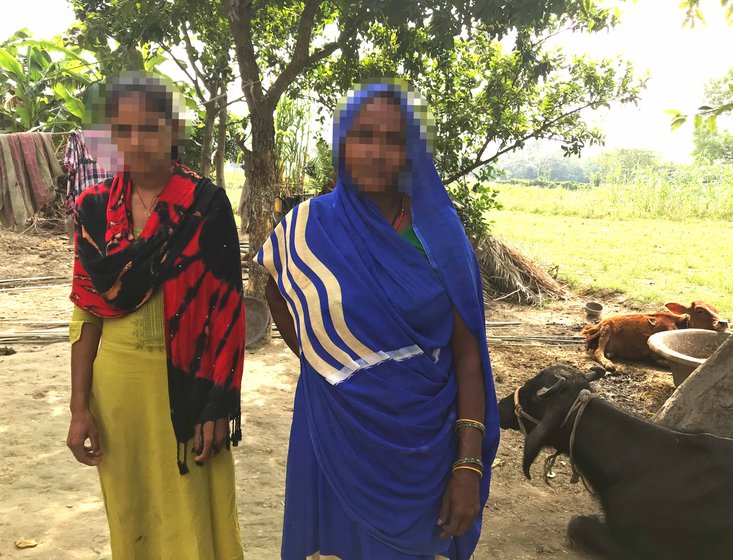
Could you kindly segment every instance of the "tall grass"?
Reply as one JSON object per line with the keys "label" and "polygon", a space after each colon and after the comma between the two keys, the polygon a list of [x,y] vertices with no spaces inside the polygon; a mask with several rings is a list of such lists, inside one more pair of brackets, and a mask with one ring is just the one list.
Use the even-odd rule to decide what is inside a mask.
{"label": "tall grass", "polygon": [[606,172],[596,186],[565,185],[561,187],[502,184],[497,186],[504,211],[491,213],[489,217],[494,220],[494,230],[500,237],[518,245],[530,256],[542,262],[558,265],[560,276],[577,288],[612,288],[625,292],[630,300],[638,302],[642,309],[658,309],[664,302],[677,300],[687,303],[695,299],[702,299],[716,306],[725,317],[733,314],[733,278],[730,264],[733,260],[733,165],[649,167],[623,173]]}
{"label": "tall grass", "polygon": [[619,219],[642,218],[664,218],[674,220],[695,219],[733,221],[733,165],[696,165],[664,168],[642,168],[629,175],[607,174],[599,186],[588,185],[584,188],[549,188],[506,183],[498,185],[499,199],[505,209],[540,214]]}

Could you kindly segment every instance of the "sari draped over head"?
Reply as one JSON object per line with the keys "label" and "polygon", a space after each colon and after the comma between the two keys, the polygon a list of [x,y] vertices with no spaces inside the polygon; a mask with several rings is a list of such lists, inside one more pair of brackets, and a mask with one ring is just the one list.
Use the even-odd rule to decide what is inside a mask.
{"label": "sari draped over head", "polygon": [[224,190],[181,165],[176,165],[139,237],[133,235],[131,213],[132,186],[129,175],[121,173],[83,192],[78,198],[75,213],[75,257],[71,301],[93,315],[105,318],[123,317],[140,308],[158,288],[163,292],[168,380],[172,424],[179,447],[178,464],[181,474],[187,474],[186,443],[193,436],[195,424],[225,418],[232,420],[230,439],[235,445],[241,439],[240,416],[240,391],[244,357],[245,323],[238,235],[231,206]]}
{"label": "sari draped over head", "polygon": [[[335,117],[333,142],[338,178],[334,192],[299,204],[280,222],[256,257],[273,276],[293,316],[300,344],[301,378],[298,384],[304,399],[309,432],[320,469],[346,513],[362,530],[395,550],[410,554],[434,555],[454,551],[457,558],[466,559],[473,553],[482,527],[480,516],[464,536],[448,541],[439,539],[438,517],[442,500],[458,450],[455,432],[457,385],[450,344],[455,308],[479,343],[486,391],[486,435],[483,442],[484,476],[480,483],[482,507],[489,497],[490,469],[498,445],[499,429],[495,395],[486,341],[483,294],[476,257],[433,163],[425,112],[420,113],[417,95],[397,81],[374,82],[352,92]],[[400,189],[410,196],[414,230],[426,252],[428,259],[393,230],[378,208],[351,183],[344,166],[343,144],[362,103],[379,92],[391,92],[399,101],[407,123],[407,166],[400,176]],[[289,469],[298,467],[291,455]]]}

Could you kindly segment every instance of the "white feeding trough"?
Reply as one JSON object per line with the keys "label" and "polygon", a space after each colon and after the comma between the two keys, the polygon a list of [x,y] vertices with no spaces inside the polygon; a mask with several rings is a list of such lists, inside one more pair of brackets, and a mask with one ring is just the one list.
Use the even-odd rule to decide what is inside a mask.
{"label": "white feeding trough", "polygon": [[692,372],[705,362],[731,334],[727,332],[719,332],[701,329],[681,329],[656,333],[648,339],[649,347],[656,353],[668,361],[671,367],[675,386],[679,386]]}

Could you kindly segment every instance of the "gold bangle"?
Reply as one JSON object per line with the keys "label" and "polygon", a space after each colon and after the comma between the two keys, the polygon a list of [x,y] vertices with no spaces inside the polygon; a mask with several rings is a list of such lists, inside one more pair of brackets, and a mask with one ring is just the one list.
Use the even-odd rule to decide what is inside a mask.
{"label": "gold bangle", "polygon": [[474,423],[479,424],[483,427],[485,427],[484,424],[479,421],[471,419],[464,418],[460,418],[455,421],[457,422],[470,422]]}
{"label": "gold bangle", "polygon": [[480,458],[470,457],[459,459],[453,463],[452,467],[454,468],[460,465],[472,465],[478,469],[483,470],[483,463]]}
{"label": "gold bangle", "polygon": [[456,470],[463,469],[470,470],[480,475],[480,480],[483,476],[483,472],[480,470],[471,466],[465,465],[458,465],[452,469],[452,472],[455,472]]}
{"label": "gold bangle", "polygon": [[458,419],[455,423],[455,431],[457,435],[458,431],[461,427],[470,427],[479,430],[482,434],[482,436],[485,436],[486,430],[485,425],[480,422],[468,419]]}

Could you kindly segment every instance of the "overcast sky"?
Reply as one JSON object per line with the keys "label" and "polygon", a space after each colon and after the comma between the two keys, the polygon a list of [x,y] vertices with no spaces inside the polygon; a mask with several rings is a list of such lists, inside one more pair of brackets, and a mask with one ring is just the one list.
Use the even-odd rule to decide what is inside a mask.
{"label": "overcast sky", "polygon": [[[592,117],[606,133],[608,147],[640,147],[656,149],[671,160],[681,161],[686,159],[692,147],[690,126],[671,132],[669,126],[670,118],[664,111],[672,108],[691,112],[702,103],[704,85],[710,79],[722,76],[733,64],[733,28],[725,24],[719,0],[702,0],[701,4],[708,23],[691,29],[682,29],[683,13],[677,8],[678,0],[643,0],[619,2],[615,0],[605,0],[621,5],[624,13],[621,24],[612,31],[589,35],[561,35],[554,43],[572,53],[587,53],[597,57],[623,57],[632,61],[639,70],[648,69],[652,75],[639,107],[614,107],[609,111],[600,112]],[[74,20],[73,13],[66,0],[24,0],[20,3],[0,0],[6,6],[0,19],[0,41],[5,40],[17,29],[27,26],[37,37],[49,37],[64,31]]]}

